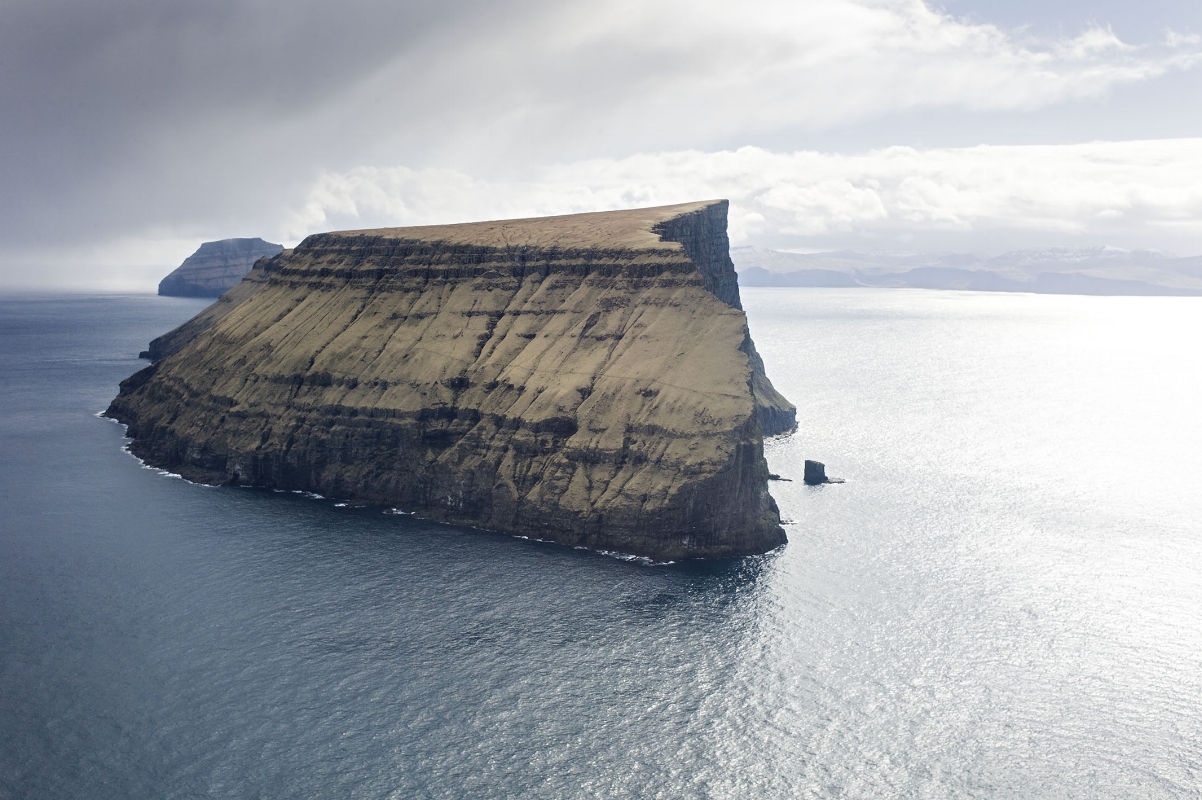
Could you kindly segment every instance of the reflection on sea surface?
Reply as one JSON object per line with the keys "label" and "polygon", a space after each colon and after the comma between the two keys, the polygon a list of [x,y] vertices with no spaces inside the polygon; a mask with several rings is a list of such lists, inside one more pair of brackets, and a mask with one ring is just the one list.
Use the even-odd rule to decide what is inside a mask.
{"label": "reflection on sea surface", "polygon": [[0,301],[0,401],[5,404],[0,462],[0,797],[183,797],[205,796],[338,797],[1190,797],[1202,766],[1202,541],[1198,536],[1202,425],[1194,411],[1202,327],[1195,299],[1027,297],[909,291],[747,290],[752,331],[776,385],[800,407],[801,432],[767,446],[772,471],[799,478],[803,458],[821,459],[844,485],[770,484],[789,525],[790,545],[758,559],[656,566],[289,494],[198,486],[144,469],[121,449],[121,427],[93,416],[139,363],[129,356],[201,304],[148,296]]}

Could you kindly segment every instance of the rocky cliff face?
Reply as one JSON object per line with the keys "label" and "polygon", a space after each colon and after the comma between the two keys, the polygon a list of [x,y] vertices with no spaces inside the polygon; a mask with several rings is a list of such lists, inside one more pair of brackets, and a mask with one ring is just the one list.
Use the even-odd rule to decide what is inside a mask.
{"label": "rocky cliff face", "polygon": [[751,341],[727,250],[725,201],[529,220],[311,235],[293,251],[257,265],[240,289],[178,330],[178,351],[126,380],[106,414],[129,425],[133,452],[150,462],[202,481],[295,489],[398,506],[427,517],[586,546],[667,558],[727,556],[763,552],[786,541],[769,491],[762,436],[793,428],[793,407],[771,387]]}
{"label": "rocky cliff face", "polygon": [[141,352],[138,356],[158,361],[178,351],[214,326],[235,307],[251,297],[265,282],[274,263],[290,254],[292,250],[283,250],[274,257],[264,257],[236,284],[193,318],[182,325],[150,341],[148,350]]}
{"label": "rocky cliff face", "polygon": [[275,256],[283,250],[281,245],[270,243],[258,238],[237,238],[205,243],[191,256],[159,283],[158,295],[193,297],[217,297],[235,286],[260,258]]}

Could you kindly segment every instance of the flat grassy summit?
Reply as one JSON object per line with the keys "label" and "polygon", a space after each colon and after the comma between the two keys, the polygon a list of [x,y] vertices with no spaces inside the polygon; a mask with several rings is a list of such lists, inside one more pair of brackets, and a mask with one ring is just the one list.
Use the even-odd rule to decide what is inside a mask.
{"label": "flat grassy summit", "polygon": [[125,381],[106,414],[128,425],[134,454],[199,481],[303,490],[397,507],[428,517],[573,544],[664,558],[732,556],[766,551],[786,541],[769,491],[762,437],[792,430],[795,410],[770,384],[748,333],[726,235],[725,200],[664,207],[535,219],[328,233],[310,236],[294,249],[259,263],[233,291],[167,337],[159,361]]}

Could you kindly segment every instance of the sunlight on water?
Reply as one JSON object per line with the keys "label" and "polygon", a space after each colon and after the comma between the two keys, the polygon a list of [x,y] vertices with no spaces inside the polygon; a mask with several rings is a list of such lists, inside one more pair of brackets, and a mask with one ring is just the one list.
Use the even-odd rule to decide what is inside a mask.
{"label": "sunlight on water", "polygon": [[[417,797],[994,798],[1197,797],[1202,755],[1202,425],[1195,407],[1202,379],[1202,306],[1197,299],[1054,297],[911,290],[744,290],[753,335],[775,384],[799,406],[800,432],[766,446],[771,470],[795,480],[770,484],[789,526],[790,544],[764,558],[651,566],[533,541],[430,524],[401,513],[302,495],[198,486],[149,471],[123,452],[120,427],[96,418],[147,341],[200,307],[153,296],[0,301],[1,486],[0,547],[0,797]],[[846,483],[807,488],[800,481],[803,458],[817,458]]]}
{"label": "sunlight on water", "polygon": [[[1202,317],[1193,299],[1049,297],[927,292],[746,292],[753,334],[779,388],[804,410],[799,434],[768,446],[773,471],[797,475],[803,457],[826,461],[829,473],[849,482],[833,486],[773,485],[784,513],[796,519],[788,558],[837,556],[839,604],[851,612],[845,647],[863,650],[866,621],[879,626],[865,659],[852,660],[845,690],[893,710],[880,721],[904,722],[909,735],[954,745],[966,775],[976,773],[991,796],[1010,782],[1059,796],[1187,792],[1197,767],[1202,689],[1202,539],[1198,535],[1202,512],[1202,427],[1193,402],[1201,385]],[[928,753],[931,777],[951,767],[935,743],[915,739],[901,786],[917,789],[915,752]],[[849,726],[838,745],[853,746],[858,732]]]}

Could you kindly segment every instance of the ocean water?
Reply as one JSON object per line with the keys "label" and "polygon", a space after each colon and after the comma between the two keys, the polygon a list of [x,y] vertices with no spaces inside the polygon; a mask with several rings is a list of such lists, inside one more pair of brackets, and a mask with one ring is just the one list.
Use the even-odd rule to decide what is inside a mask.
{"label": "ocean water", "polygon": [[[122,427],[97,417],[150,339],[199,310],[204,302],[143,296],[0,297],[0,798],[682,798],[1173,798],[1202,796],[1202,298],[1065,297],[901,290],[744,289],[753,334],[775,384],[799,406],[800,432],[767,445],[771,470],[797,481],[773,483],[791,543],[764,558],[655,566],[290,494],[197,486],[143,467],[123,451]],[[818,458],[842,484],[803,486],[802,459]]]}

